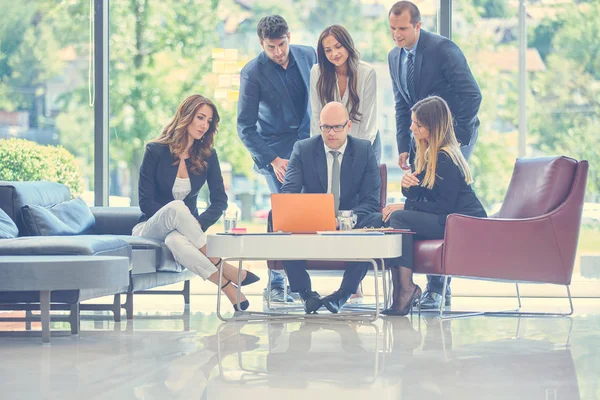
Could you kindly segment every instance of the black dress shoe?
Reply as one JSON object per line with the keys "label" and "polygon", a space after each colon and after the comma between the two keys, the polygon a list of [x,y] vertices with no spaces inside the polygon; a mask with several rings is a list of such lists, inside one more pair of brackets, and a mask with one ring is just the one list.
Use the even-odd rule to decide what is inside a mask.
{"label": "black dress shoe", "polygon": [[330,295],[323,298],[322,301],[323,305],[332,313],[338,313],[343,307],[352,294],[342,290],[338,290]]}
{"label": "black dress shoe", "polygon": [[313,291],[304,291],[299,293],[304,306],[306,314],[310,314],[314,313],[323,305],[321,296],[317,292]]}
{"label": "black dress shoe", "polygon": [[[420,302],[422,309],[439,309],[441,305],[442,295],[438,293],[430,291],[426,291],[421,298]],[[449,306],[451,303],[451,295],[445,295],[445,306]]]}

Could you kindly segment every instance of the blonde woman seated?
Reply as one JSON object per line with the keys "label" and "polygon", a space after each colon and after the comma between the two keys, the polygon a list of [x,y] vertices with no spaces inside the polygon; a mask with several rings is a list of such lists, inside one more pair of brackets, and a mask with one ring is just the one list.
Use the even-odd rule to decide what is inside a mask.
{"label": "blonde woman seated", "polygon": [[461,152],[454,132],[452,115],[447,104],[441,97],[431,96],[416,103],[412,108],[412,121],[411,128],[416,144],[415,161],[411,172],[404,175],[401,184],[403,193],[407,199],[404,204],[391,204],[386,206],[382,213],[382,219],[385,225],[395,228],[407,228],[415,232],[415,235],[404,235],[402,245],[403,256],[392,265],[393,293],[393,305],[382,313],[389,315],[405,315],[410,312],[414,301],[421,297],[421,288],[413,283],[413,241],[424,239],[443,239],[447,215],[455,213],[477,217],[487,217],[486,213],[471,186],[473,179],[467,163]]}
{"label": "blonde woman seated", "polygon": [[[227,197],[224,187],[218,157],[213,145],[219,121],[219,117],[216,106],[208,99],[200,95],[192,95],[185,99],[179,106],[175,115],[171,121],[163,130],[159,137],[147,144],[146,150],[140,170],[139,185],[139,202],[142,213],[140,221],[133,229],[133,236],[142,236],[164,241],[178,263],[205,279],[217,284],[219,263],[223,269],[225,280],[221,289],[231,302],[237,312],[237,285],[247,285],[259,280],[258,276],[248,271],[243,271],[241,282],[238,282],[238,269],[227,263],[221,263],[219,258],[209,258],[205,255],[207,238],[205,231],[219,219],[227,206]],[[210,194],[210,205],[202,214],[198,214],[197,203],[198,192],[207,183]],[[243,294],[240,303],[241,310],[248,309],[249,303]]]}

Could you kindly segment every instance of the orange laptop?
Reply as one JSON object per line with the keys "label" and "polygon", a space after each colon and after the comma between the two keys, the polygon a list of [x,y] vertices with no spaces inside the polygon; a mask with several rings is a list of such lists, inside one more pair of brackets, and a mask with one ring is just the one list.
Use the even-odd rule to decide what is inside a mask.
{"label": "orange laptop", "polygon": [[333,194],[287,194],[271,194],[271,199],[273,226],[273,232],[279,232],[277,231],[296,233],[315,233],[318,231],[336,230],[336,226]]}

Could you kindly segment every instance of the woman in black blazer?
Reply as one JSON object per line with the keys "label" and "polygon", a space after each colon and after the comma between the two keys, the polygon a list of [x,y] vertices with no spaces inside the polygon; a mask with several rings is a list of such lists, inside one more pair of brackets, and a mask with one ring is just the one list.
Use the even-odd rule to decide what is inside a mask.
{"label": "woman in black blazer", "polygon": [[[139,202],[142,213],[140,221],[133,229],[133,236],[143,236],[164,241],[178,263],[205,279],[217,284],[218,280],[218,268],[223,268],[223,274],[226,280],[221,289],[237,310],[237,285],[246,285],[258,281],[259,277],[248,271],[242,272],[242,281],[238,282],[237,268],[216,258],[209,258],[205,255],[207,238],[204,232],[220,218],[228,204],[217,154],[213,147],[214,139],[219,121],[219,116],[215,105],[208,99],[200,95],[191,95],[180,104],[174,117],[164,129],[159,137],[147,144],[146,150],[140,170],[139,187]],[[210,192],[210,205],[202,214],[198,214],[197,199],[199,191],[206,182]],[[248,309],[249,303],[243,294],[240,306],[242,310]]]}
{"label": "woman in black blazer", "polygon": [[392,268],[392,277],[394,285],[393,305],[382,313],[389,315],[405,315],[409,313],[415,299],[421,298],[421,288],[412,281],[413,255],[413,239],[443,239],[447,215],[455,213],[477,217],[487,217],[486,213],[471,186],[473,180],[467,162],[460,152],[460,148],[454,132],[452,115],[446,102],[439,96],[431,96],[416,103],[412,108],[412,123],[410,128],[416,141],[416,153],[412,171],[404,175],[401,183],[406,202],[402,204],[391,204],[386,206],[382,212],[382,218],[385,224],[394,228],[405,228],[415,232],[415,235],[403,235],[403,256],[396,261],[400,265]]}

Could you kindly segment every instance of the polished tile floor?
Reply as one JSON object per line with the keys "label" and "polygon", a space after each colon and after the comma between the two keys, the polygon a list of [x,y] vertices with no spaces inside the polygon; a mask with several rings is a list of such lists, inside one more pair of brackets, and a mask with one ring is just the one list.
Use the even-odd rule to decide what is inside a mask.
{"label": "polished tile floor", "polygon": [[[192,295],[192,306],[186,316],[182,314],[181,300],[146,295],[136,300],[137,319],[116,324],[108,320],[83,320],[80,337],[53,337],[51,345],[41,345],[39,338],[0,338],[0,399],[228,399],[275,399],[279,400],[358,399],[374,400],[401,399],[600,399],[600,300],[575,300],[576,314],[571,318],[547,318],[477,317],[440,322],[437,318],[421,316],[380,319],[374,323],[315,322],[221,323],[214,314],[214,297]],[[464,306],[478,305],[479,299],[463,299]],[[555,300],[543,300],[542,307],[553,308]],[[261,298],[255,297],[250,300],[259,303]],[[53,328],[65,328],[58,322]]]}

